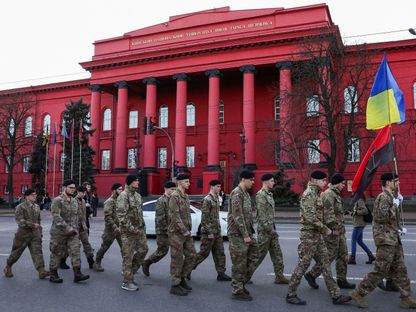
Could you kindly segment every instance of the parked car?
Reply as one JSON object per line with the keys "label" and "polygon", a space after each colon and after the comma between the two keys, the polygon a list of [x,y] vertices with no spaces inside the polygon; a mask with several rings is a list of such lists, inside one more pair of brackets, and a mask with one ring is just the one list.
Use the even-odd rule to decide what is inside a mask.
{"label": "parked car", "polygon": [[[146,235],[155,235],[155,212],[156,200],[152,200],[147,202],[143,204],[143,215],[146,226]],[[191,231],[193,236],[198,238],[201,234],[201,219],[202,213],[200,209],[202,204],[191,200],[190,211],[192,222],[192,227]],[[220,211],[220,215],[221,235],[226,238],[227,235],[227,212]]]}

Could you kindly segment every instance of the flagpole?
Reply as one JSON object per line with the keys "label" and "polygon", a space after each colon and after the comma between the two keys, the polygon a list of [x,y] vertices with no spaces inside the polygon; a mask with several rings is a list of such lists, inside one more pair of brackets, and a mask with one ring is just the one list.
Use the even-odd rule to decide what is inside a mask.
{"label": "flagpole", "polygon": [[55,127],[53,137],[54,143],[53,160],[53,178],[52,193],[53,199],[55,196],[55,191],[56,173],[56,136],[57,124],[55,121]]}
{"label": "flagpole", "polygon": [[75,117],[72,121],[72,128],[71,135],[72,139],[71,146],[71,173],[70,177],[72,181],[73,178],[73,166],[74,160],[73,162],[74,154],[74,131]]}
{"label": "flagpole", "polygon": [[45,170],[45,195],[46,197],[47,187],[47,183],[48,167],[48,153],[49,143],[47,138],[46,141],[46,149]]}
{"label": "flagpole", "polygon": [[82,144],[81,140],[82,132],[82,120],[81,118],[80,122],[79,137],[78,135],[79,141],[80,154],[79,157],[79,185],[81,185],[81,179],[82,161]]}
{"label": "flagpole", "polygon": [[62,176],[62,184],[60,185],[63,185],[65,176],[65,165],[66,161],[65,146],[65,136],[63,136],[63,147],[62,154],[63,152],[63,157],[62,157],[64,162],[63,165],[61,163],[62,168],[63,167]]}

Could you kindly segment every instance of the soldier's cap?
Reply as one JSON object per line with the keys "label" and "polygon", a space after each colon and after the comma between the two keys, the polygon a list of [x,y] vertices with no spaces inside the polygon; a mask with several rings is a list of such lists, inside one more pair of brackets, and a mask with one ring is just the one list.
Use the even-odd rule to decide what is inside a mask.
{"label": "soldier's cap", "polygon": [[311,178],[319,180],[324,179],[328,176],[327,175],[326,173],[319,170],[316,170],[311,173]]}
{"label": "soldier's cap", "polygon": [[336,185],[344,181],[345,181],[345,180],[344,176],[338,173],[335,173],[335,174],[331,176],[330,181],[332,185]]}
{"label": "soldier's cap", "polygon": [[246,170],[242,170],[244,171],[241,171],[239,176],[241,180],[242,178],[246,179],[251,179],[255,177],[255,175],[252,171]]}
{"label": "soldier's cap", "polygon": [[36,193],[36,191],[34,189],[30,188],[28,189],[26,189],[23,194],[24,196],[28,196],[34,193]]}
{"label": "soldier's cap", "polygon": [[81,185],[77,187],[77,191],[80,192],[86,192],[87,190],[87,188],[85,186]]}
{"label": "soldier's cap", "polygon": [[114,183],[111,188],[112,191],[116,190],[121,187],[122,187],[122,184],[120,183]]}
{"label": "soldier's cap", "polygon": [[168,189],[171,188],[176,187],[176,184],[175,183],[171,181],[167,181],[164,185],[164,188]]}
{"label": "soldier's cap", "polygon": [[390,181],[398,178],[398,175],[394,174],[394,175],[390,172],[386,172],[388,173],[383,173],[381,176],[380,180],[383,181]]}
{"label": "soldier's cap", "polygon": [[261,181],[267,181],[275,177],[274,176],[274,175],[270,173],[265,173],[267,174],[263,174],[261,178]]}
{"label": "soldier's cap", "polygon": [[210,181],[209,184],[211,186],[221,185],[221,181],[218,179],[214,179]]}
{"label": "soldier's cap", "polygon": [[187,174],[178,174],[176,177],[176,179],[177,181],[189,179],[191,177]]}
{"label": "soldier's cap", "polygon": [[65,180],[63,183],[63,186],[66,187],[72,184],[76,184],[75,181],[74,181],[70,179],[69,180]]}
{"label": "soldier's cap", "polygon": [[138,180],[138,176],[134,174],[129,174],[128,176],[127,174],[126,180],[126,184],[129,185],[133,182]]}

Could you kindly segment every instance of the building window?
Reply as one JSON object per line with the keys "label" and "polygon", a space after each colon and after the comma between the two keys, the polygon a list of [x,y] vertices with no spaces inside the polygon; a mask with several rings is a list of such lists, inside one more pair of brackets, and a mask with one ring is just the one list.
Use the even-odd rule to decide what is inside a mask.
{"label": "building window", "polygon": [[110,168],[110,150],[103,150],[102,153],[102,158],[101,169],[104,170],[109,170]]}
{"label": "building window", "polygon": [[25,191],[29,189],[29,186],[27,185],[23,185],[22,184],[21,189],[23,195]]}
{"label": "building window", "polygon": [[87,123],[82,122],[84,123],[82,125],[83,129],[85,129],[87,131],[91,130],[90,129],[90,128],[89,124],[91,123],[91,114],[88,110],[88,114],[87,112],[86,117]]}
{"label": "building window", "polygon": [[48,114],[44,116],[43,123],[43,132],[44,134],[48,133],[48,134],[50,133],[51,125],[51,116]]}
{"label": "building window", "polygon": [[360,162],[360,155],[359,142],[359,138],[350,138],[348,141],[348,156],[347,161],[350,162]]}
{"label": "building window", "polygon": [[413,85],[414,97],[414,107],[416,110],[416,81]]}
{"label": "building window", "polygon": [[136,150],[135,148],[132,148],[128,149],[128,165],[127,163],[128,169],[135,169],[136,167]]}
{"label": "building window", "polygon": [[30,164],[30,155],[25,155],[23,158],[23,172],[25,173],[29,172]]}
{"label": "building window", "polygon": [[349,86],[344,89],[344,102],[345,112],[347,113],[351,113],[352,111],[353,106],[354,107],[354,111],[353,112],[358,112],[357,98],[357,94],[356,90],[353,86]]}
{"label": "building window", "polygon": [[224,124],[225,117],[224,114],[224,104],[223,100],[220,100],[219,105],[219,124]]}
{"label": "building window", "polygon": [[103,122],[103,131],[110,131],[111,129],[111,109],[107,109],[104,111]]}
{"label": "building window", "polygon": [[319,150],[320,141],[318,140],[309,140],[310,141],[307,141],[308,150],[307,148],[308,158],[308,163],[311,164],[315,164],[320,162],[320,154],[318,150]]}
{"label": "building window", "polygon": [[14,136],[15,128],[15,122],[13,118],[11,118],[9,124],[9,137],[13,137]]}
{"label": "building window", "polygon": [[317,116],[319,113],[319,99],[318,95],[314,95],[310,97],[307,97],[306,101],[307,111],[306,110],[307,116]]}
{"label": "building window", "polygon": [[130,111],[129,114],[129,129],[133,129],[138,127],[138,111]]}
{"label": "building window", "polygon": [[158,168],[167,168],[167,148],[165,147],[162,147],[158,148]]}
{"label": "building window", "polygon": [[274,112],[275,120],[278,121],[280,120],[280,98],[279,96],[275,96],[274,101]]}
{"label": "building window", "polygon": [[168,126],[168,108],[166,105],[162,105],[159,110],[159,127],[162,128],[167,128]]}
{"label": "building window", "polygon": [[30,116],[26,118],[25,123],[25,127],[24,136],[26,137],[30,137],[32,134],[32,116],[31,118]]}
{"label": "building window", "polygon": [[195,126],[195,105],[193,103],[189,103],[187,104],[186,121],[186,126]]}
{"label": "building window", "polygon": [[9,167],[11,164],[10,165],[11,160],[10,155],[8,155],[6,156],[5,167],[5,173],[8,173],[9,171]]}
{"label": "building window", "polygon": [[192,168],[195,167],[195,146],[187,146],[186,149],[186,158],[187,166],[188,168]]}
{"label": "building window", "polygon": [[66,153],[62,152],[60,154],[60,171],[62,171],[63,173],[65,166],[65,154]]}
{"label": "building window", "polygon": [[4,194],[7,194],[5,195],[9,194],[9,189],[7,185],[5,185],[4,188]]}

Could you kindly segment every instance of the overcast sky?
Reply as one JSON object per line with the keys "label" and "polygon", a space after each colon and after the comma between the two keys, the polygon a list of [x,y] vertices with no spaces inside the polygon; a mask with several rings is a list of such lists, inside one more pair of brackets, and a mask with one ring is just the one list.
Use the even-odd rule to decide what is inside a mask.
{"label": "overcast sky", "polygon": [[[89,77],[89,73],[85,72],[78,63],[90,60],[93,54],[93,41],[119,36],[125,33],[169,20],[169,16],[226,6],[234,10],[261,8],[294,7],[320,3],[325,1],[301,0],[280,1],[276,0],[191,0],[187,1],[181,0],[172,1],[162,0],[145,1],[133,0],[73,0],[69,1],[49,0],[5,0],[0,7],[0,36],[1,48],[0,71],[0,90],[23,86],[44,84],[52,82],[72,80]],[[342,36],[350,43],[383,41],[403,39],[416,39],[406,29],[416,27],[416,0],[380,0],[376,1],[364,0],[327,0],[334,23],[339,26]],[[362,35],[390,32],[390,34]]]}

